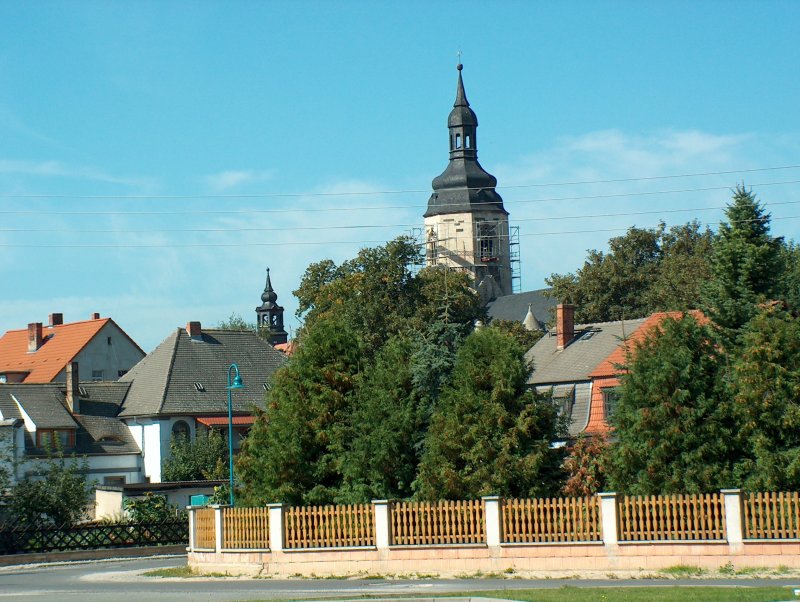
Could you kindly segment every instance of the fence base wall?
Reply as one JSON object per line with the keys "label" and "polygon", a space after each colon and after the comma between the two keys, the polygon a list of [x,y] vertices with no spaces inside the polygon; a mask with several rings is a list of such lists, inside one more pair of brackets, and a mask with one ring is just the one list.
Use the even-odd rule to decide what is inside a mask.
{"label": "fence base wall", "polygon": [[730,562],[736,568],[800,568],[800,542],[745,541],[735,553],[726,542],[707,542],[621,543],[615,547],[601,544],[514,545],[498,547],[474,546],[410,547],[405,548],[330,550],[189,552],[189,565],[201,573],[221,572],[236,575],[287,577],[382,575],[406,576],[429,575],[447,577],[494,573],[570,575],[577,573],[604,573],[610,571],[652,571],[679,565],[696,566],[715,570]]}

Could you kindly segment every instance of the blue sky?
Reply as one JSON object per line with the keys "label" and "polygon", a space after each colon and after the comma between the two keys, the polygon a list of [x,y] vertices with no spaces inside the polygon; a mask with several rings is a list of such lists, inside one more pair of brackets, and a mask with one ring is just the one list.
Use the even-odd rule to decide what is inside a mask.
{"label": "blue sky", "polygon": [[211,326],[234,312],[253,320],[268,265],[289,325],[296,329],[294,290],[307,264],[328,257],[340,262],[364,247],[419,228],[432,181],[448,162],[446,120],[455,95],[457,51],[461,49],[467,95],[479,118],[478,145],[481,164],[494,175],[520,237],[522,289],[540,288],[548,274],[577,270],[588,248],[600,248],[628,227],[699,220],[716,225],[733,185],[750,184],[773,216],[773,233],[800,240],[800,164],[800,2],[461,2],[0,2],[0,332],[61,312],[69,322],[96,312],[113,317],[148,352],[175,327],[195,319]]}

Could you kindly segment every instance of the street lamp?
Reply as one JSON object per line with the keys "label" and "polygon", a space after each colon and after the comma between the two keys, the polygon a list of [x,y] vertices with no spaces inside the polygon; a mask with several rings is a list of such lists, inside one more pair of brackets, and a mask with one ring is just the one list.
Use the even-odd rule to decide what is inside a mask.
{"label": "street lamp", "polygon": [[232,405],[232,390],[245,388],[244,387],[239,371],[239,367],[235,362],[229,366],[227,375],[228,383],[227,389],[228,393],[228,407],[229,431],[228,435],[229,443],[229,493],[230,505],[234,507],[234,471],[233,448],[233,428]]}

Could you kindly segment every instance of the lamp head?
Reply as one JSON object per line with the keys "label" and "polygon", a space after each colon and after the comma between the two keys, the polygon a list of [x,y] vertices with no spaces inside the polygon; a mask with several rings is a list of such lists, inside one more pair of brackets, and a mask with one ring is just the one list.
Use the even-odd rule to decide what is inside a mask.
{"label": "lamp head", "polygon": [[231,385],[226,388],[233,389],[243,389],[244,385],[242,380],[239,374],[237,373],[234,378]]}

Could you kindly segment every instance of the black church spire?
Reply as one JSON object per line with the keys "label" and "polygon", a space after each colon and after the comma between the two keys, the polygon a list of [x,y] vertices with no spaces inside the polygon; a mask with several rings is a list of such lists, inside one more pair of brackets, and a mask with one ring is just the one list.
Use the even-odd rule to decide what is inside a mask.
{"label": "black church spire", "polygon": [[425,217],[444,214],[471,212],[475,210],[497,210],[507,215],[500,196],[495,189],[497,179],[483,169],[477,160],[477,141],[476,134],[478,120],[467,99],[462,77],[463,66],[459,63],[456,100],[448,118],[450,161],[445,171],[432,182],[434,191],[429,200]]}
{"label": "black church spire", "polygon": [[256,308],[257,320],[257,324],[260,331],[265,331],[268,341],[273,345],[281,343],[286,343],[288,339],[288,334],[284,329],[283,316],[284,308],[277,304],[277,295],[273,289],[270,277],[270,271],[268,267],[265,288],[261,296],[262,305]]}

